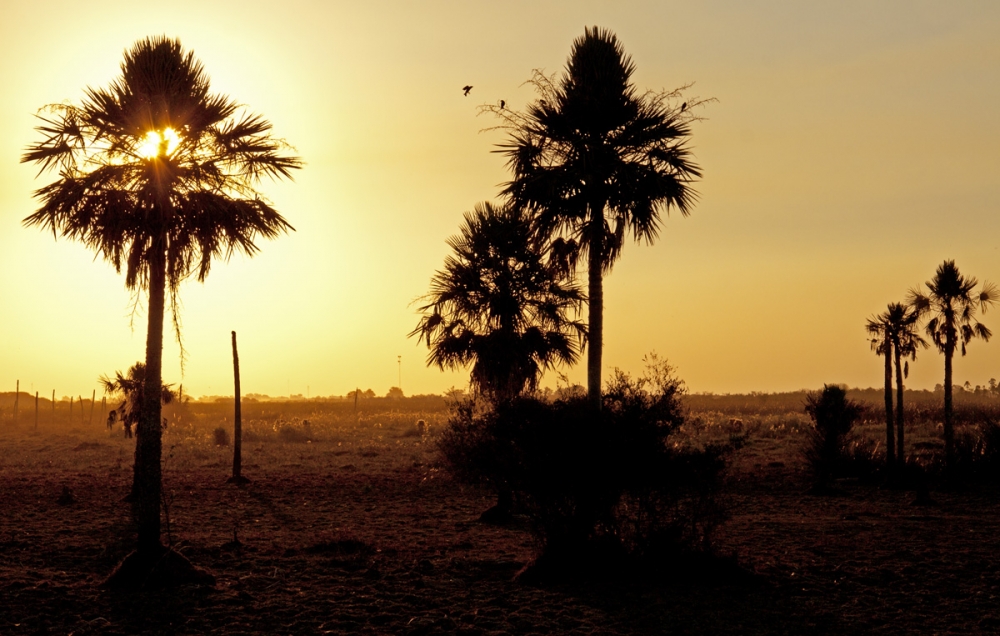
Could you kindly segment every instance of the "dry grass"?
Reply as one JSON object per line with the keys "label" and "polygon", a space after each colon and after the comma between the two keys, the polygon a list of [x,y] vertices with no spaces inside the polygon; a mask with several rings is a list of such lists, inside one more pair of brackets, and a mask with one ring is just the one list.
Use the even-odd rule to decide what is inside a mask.
{"label": "dry grass", "polygon": [[[732,514],[716,545],[756,575],[751,582],[713,581],[692,584],[665,574],[662,582],[596,582],[538,588],[512,583],[512,576],[531,559],[535,545],[526,527],[491,527],[473,522],[491,502],[489,494],[455,484],[441,469],[433,441],[447,419],[442,409],[340,410],[272,405],[245,408],[244,473],[254,481],[243,490],[226,484],[232,449],[214,445],[213,430],[224,423],[224,407],[177,414],[164,436],[164,483],[170,510],[170,540],[193,561],[218,576],[216,588],[113,595],[97,586],[132,545],[124,495],[129,487],[133,442],[99,424],[45,424],[0,422],[0,634],[283,633],[647,634],[652,633],[996,633],[1000,628],[1000,509],[996,487],[933,493],[938,507],[913,507],[911,493],[847,481],[842,497],[808,497],[800,449],[808,422],[801,410],[763,408],[759,413],[716,408],[695,410],[681,434],[699,442],[746,435],[747,445],[734,456],[725,495]],[[922,420],[910,426],[908,441],[930,453],[939,435],[934,421]],[[873,416],[858,432],[879,440],[879,417]],[[77,503],[57,504],[65,486]],[[417,419],[429,424],[429,434],[416,431]]]}

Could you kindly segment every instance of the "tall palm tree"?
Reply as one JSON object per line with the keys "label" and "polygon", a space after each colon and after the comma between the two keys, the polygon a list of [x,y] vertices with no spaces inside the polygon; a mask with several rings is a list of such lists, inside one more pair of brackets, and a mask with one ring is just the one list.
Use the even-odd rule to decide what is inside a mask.
{"label": "tall palm tree", "polygon": [[[900,462],[904,461],[904,433],[903,378],[908,375],[908,364],[901,366],[902,358],[916,359],[917,346],[927,346],[926,342],[915,332],[921,314],[913,307],[899,303],[890,303],[883,313],[868,319],[866,329],[871,336],[871,345],[876,354],[885,357],[885,400],[887,465],[892,468],[898,456]],[[893,416],[892,377],[893,359],[896,367],[896,386],[897,390],[895,419],[896,435],[893,434]]]}
{"label": "tall palm tree", "polygon": [[571,364],[576,361],[586,330],[584,325],[569,316],[584,300],[582,292],[554,263],[544,258],[547,243],[534,232],[528,213],[515,205],[495,206],[487,202],[476,205],[472,213],[466,213],[459,234],[447,240],[454,253],[446,258],[444,269],[436,273],[431,282],[431,289],[419,311],[423,314],[417,326],[409,335],[425,341],[429,347],[428,364],[451,370],[471,365],[471,383],[474,389],[494,401],[509,400],[535,388],[542,371],[560,364]]}
{"label": "tall palm tree", "polygon": [[892,341],[895,366],[897,398],[896,402],[897,452],[897,457],[901,465],[905,460],[904,426],[905,422],[904,411],[904,378],[908,377],[909,361],[915,361],[918,348],[926,348],[929,344],[918,334],[918,326],[922,313],[912,306],[902,304],[902,309],[897,308],[895,304],[890,305],[892,322]]}
{"label": "tall palm tree", "polygon": [[978,337],[987,342],[993,333],[976,319],[977,310],[985,312],[998,298],[997,288],[992,283],[984,283],[978,292],[974,291],[978,283],[976,278],[962,275],[953,260],[945,260],[937,269],[933,279],[925,283],[927,290],[926,294],[918,288],[910,289],[909,302],[918,312],[932,315],[924,330],[945,358],[944,397],[944,433],[946,456],[946,467],[950,470],[954,464],[954,436],[952,390],[953,378],[952,361],[956,349],[960,344],[962,356],[966,354],[967,343]]}
{"label": "tall palm tree", "polygon": [[562,233],[579,247],[573,258],[587,258],[589,309],[588,394],[595,408],[600,408],[603,325],[603,278],[619,257],[626,234],[651,244],[658,235],[661,211],[679,210],[682,215],[688,215],[697,196],[691,184],[701,176],[687,146],[692,116],[687,105],[672,106],[680,92],[638,94],[630,79],[636,68],[613,33],[593,26],[575,40],[564,76],[557,84],[537,71],[532,81],[540,96],[524,113],[514,114],[509,109],[493,110],[504,119],[511,136],[499,150],[506,155],[514,176],[503,191],[517,204],[533,210],[543,231]]}
{"label": "tall palm tree", "polygon": [[890,309],[875,317],[869,318],[865,327],[871,338],[871,348],[878,355],[884,357],[884,390],[886,429],[886,452],[887,466],[891,467],[895,465],[895,447],[893,416],[892,367],[892,347],[890,313],[893,308],[890,304]]}
{"label": "tall palm tree", "polygon": [[228,259],[235,250],[250,255],[257,253],[256,237],[273,238],[292,228],[255,189],[263,177],[288,178],[301,164],[284,143],[270,136],[271,124],[259,116],[243,112],[239,104],[227,96],[210,93],[209,80],[200,62],[175,39],[153,37],[138,41],[125,54],[120,76],[106,88],[88,88],[79,105],[49,105],[38,129],[43,139],[29,147],[21,159],[58,172],[58,180],[34,192],[42,205],[24,222],[84,243],[125,274],[125,287],[136,292],[148,291],[144,405],[138,431],[135,459],[138,490],[133,510],[138,529],[137,562],[149,563],[163,553],[160,537],[161,463],[161,413],[160,398],[164,304],[169,291],[175,332],[180,342],[177,297],[180,282],[193,275],[203,282],[214,258]]}

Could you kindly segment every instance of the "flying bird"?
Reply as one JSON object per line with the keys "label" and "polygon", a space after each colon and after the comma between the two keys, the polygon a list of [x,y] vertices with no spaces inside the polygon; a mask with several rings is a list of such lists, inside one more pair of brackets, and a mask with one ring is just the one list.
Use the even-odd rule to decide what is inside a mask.
{"label": "flying bird", "polygon": [[473,87],[472,85],[467,85],[463,87],[464,96],[468,96],[470,92]]}
{"label": "flying bird", "polygon": [[500,108],[503,109],[505,108],[505,100],[500,99]]}

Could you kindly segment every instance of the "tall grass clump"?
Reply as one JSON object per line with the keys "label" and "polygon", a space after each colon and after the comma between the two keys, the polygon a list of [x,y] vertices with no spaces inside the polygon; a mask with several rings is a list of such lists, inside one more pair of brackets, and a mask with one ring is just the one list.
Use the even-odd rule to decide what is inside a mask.
{"label": "tall grass clump", "polygon": [[641,564],[661,568],[667,561],[710,550],[712,534],[725,517],[716,497],[730,445],[716,444],[700,447],[678,442],[674,434],[685,420],[680,398],[685,389],[669,365],[653,358],[645,374],[637,379],[617,371],[602,398],[602,410],[595,410],[584,396],[552,402],[527,397],[493,406],[466,402],[458,406],[440,440],[440,448],[453,474],[461,480],[488,485],[497,490],[508,489],[528,519],[541,548],[533,571],[566,574],[582,567],[603,570]]}

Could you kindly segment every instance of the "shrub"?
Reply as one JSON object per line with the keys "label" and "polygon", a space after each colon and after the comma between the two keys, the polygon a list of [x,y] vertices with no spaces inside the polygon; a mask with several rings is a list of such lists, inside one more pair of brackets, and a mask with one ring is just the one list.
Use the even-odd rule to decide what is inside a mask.
{"label": "shrub", "polygon": [[228,431],[222,427],[218,427],[214,429],[213,434],[214,442],[216,446],[229,446],[230,443]]}
{"label": "shrub", "polygon": [[845,389],[836,385],[825,385],[822,391],[809,394],[806,399],[805,411],[812,419],[814,423],[805,452],[805,456],[811,472],[815,489],[822,490],[830,487],[833,478],[843,473],[848,457],[849,434],[853,426],[861,417],[864,411],[862,405],[847,398]]}
{"label": "shrub", "polygon": [[967,428],[956,436],[955,455],[955,463],[952,477],[954,481],[978,481],[989,480],[996,481],[1000,476],[1000,425],[991,414],[982,413],[976,425]]}
{"label": "shrub", "polygon": [[278,430],[279,439],[283,442],[288,443],[305,443],[311,441],[311,436],[305,428],[301,429],[296,427],[291,424],[282,424]]}
{"label": "shrub", "polygon": [[542,546],[540,558],[563,566],[594,561],[580,556],[611,557],[614,561],[658,559],[709,548],[712,532],[725,517],[715,497],[731,444],[697,448],[676,443],[670,437],[684,421],[680,397],[683,393],[683,383],[674,377],[670,366],[653,358],[645,375],[637,380],[617,371],[604,396],[602,411],[593,410],[584,396],[548,402],[527,397],[493,407],[470,401],[459,403],[439,443],[448,465],[457,478],[513,492]]}

